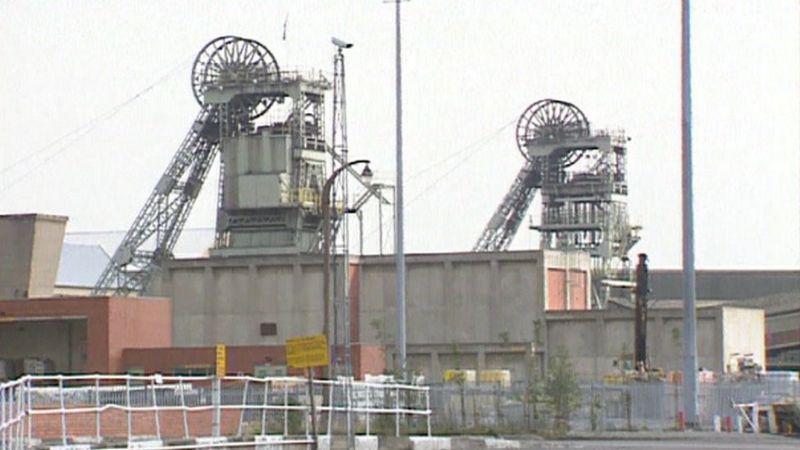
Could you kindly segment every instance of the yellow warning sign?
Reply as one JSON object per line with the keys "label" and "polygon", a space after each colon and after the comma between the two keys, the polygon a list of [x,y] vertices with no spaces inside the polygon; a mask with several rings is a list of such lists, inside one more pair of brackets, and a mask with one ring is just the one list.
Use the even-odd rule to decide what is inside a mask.
{"label": "yellow warning sign", "polygon": [[219,379],[225,376],[227,372],[226,357],[226,346],[223,344],[216,344],[216,375]]}
{"label": "yellow warning sign", "polygon": [[286,344],[287,365],[292,368],[303,368],[327,366],[329,362],[328,346],[326,337],[323,335],[314,335],[287,339]]}

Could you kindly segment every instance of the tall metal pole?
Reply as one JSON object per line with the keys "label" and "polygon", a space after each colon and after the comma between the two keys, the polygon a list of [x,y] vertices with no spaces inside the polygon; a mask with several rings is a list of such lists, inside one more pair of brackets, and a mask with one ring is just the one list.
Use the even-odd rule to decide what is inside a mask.
{"label": "tall metal pole", "polygon": [[691,97],[690,42],[690,0],[682,0],[682,53],[681,58],[682,76],[682,176],[683,256],[683,279],[684,301],[683,319],[684,331],[683,349],[684,387],[684,406],[687,424],[691,428],[697,427],[697,393],[698,389],[697,368],[696,309],[694,252],[693,202],[691,135]]}
{"label": "tall metal pole", "polygon": [[[349,167],[359,164],[369,164],[370,161],[361,159],[350,162],[335,169],[325,182],[323,186],[321,198],[322,231],[323,245],[322,251],[323,253],[323,297],[322,301],[323,315],[323,323],[322,334],[330,339],[331,330],[330,323],[330,316],[329,312],[331,303],[330,298],[330,260],[332,232],[331,231],[331,211],[330,198],[333,185],[335,180],[341,173]],[[329,364],[327,377],[331,377],[331,368]]]}
{"label": "tall metal pole", "polygon": [[396,0],[395,20],[396,24],[396,139],[396,208],[395,220],[396,222],[395,237],[396,289],[396,313],[397,327],[395,351],[395,363],[401,377],[406,379],[406,285],[403,216],[403,170],[402,147],[402,95],[401,46],[401,0]]}

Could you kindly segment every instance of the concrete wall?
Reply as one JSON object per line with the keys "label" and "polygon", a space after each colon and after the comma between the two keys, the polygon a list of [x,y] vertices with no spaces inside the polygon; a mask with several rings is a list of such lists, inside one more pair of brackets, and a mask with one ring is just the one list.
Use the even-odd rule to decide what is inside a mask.
{"label": "concrete wall", "polygon": [[[409,369],[425,375],[429,380],[440,381],[445,370],[470,368],[478,370],[494,368],[510,369],[514,379],[523,379],[528,365],[525,355],[530,352],[530,343],[534,340],[536,323],[543,322],[546,306],[546,292],[557,291],[565,297],[565,290],[548,284],[562,282],[567,263],[572,273],[573,306],[586,307],[589,285],[578,282],[589,279],[589,256],[573,254],[568,262],[559,252],[525,251],[520,252],[408,255],[407,260],[407,357]],[[387,349],[387,366],[393,366],[396,327],[394,261],[392,257],[361,257],[360,262],[360,314],[362,342],[383,343]],[[561,279],[548,276],[553,270],[561,272]]]}
{"label": "concrete wall", "polygon": [[744,354],[752,354],[756,362],[766,368],[765,315],[763,310],[731,307],[723,307],[722,310],[724,327],[722,331],[722,362],[724,368],[728,363],[731,355],[735,353]]}
{"label": "concrete wall", "polygon": [[[545,293],[554,288],[547,283],[565,283],[564,277],[549,279],[546,269],[564,270],[568,264],[573,275],[572,286],[573,306],[586,307],[584,299],[589,297],[589,256],[573,254],[568,261],[558,252],[525,251],[520,252],[432,254],[407,255],[407,330],[409,363],[432,373],[464,364],[486,364],[524,367],[517,356],[525,346],[508,347],[510,343],[529,342],[534,338],[534,322],[542,320],[545,310]],[[153,287],[152,292],[173,299],[173,344],[180,347],[209,347],[221,342],[235,346],[277,345],[294,336],[319,334],[322,328],[322,282],[321,259],[315,256],[262,255],[178,260],[170,261]],[[353,342],[384,345],[387,349],[385,363],[391,369],[396,327],[395,304],[395,269],[393,256],[353,257],[351,271],[351,326]],[[260,335],[260,323],[277,323],[277,335],[266,337]]]}
{"label": "concrete wall", "polygon": [[[152,290],[160,295],[172,298],[172,335],[174,345],[182,347],[211,346],[221,342],[230,345],[266,345],[283,343],[288,337],[319,334],[322,329],[323,314],[321,258],[316,256],[285,256],[249,256],[222,258],[179,260],[170,261]],[[277,336],[261,336],[260,323],[277,323]]]}
{"label": "concrete wall", "polygon": [[65,227],[67,221],[67,217],[36,214],[27,214],[23,215],[8,215],[0,216],[0,299],[12,299],[34,297],[46,297],[52,295],[58,269]]}
{"label": "concrete wall", "polygon": [[[408,255],[407,260],[407,345],[434,344],[438,345],[499,344],[509,342],[529,341],[532,336],[533,322],[542,317],[545,309],[545,294],[548,290],[545,267],[563,268],[566,261],[556,252],[525,251],[521,252],[435,254]],[[388,345],[393,344],[396,330],[394,260],[390,257],[367,257],[360,258],[360,331],[363,342],[381,342]],[[587,279],[589,263],[588,257],[573,256],[571,263],[573,272],[583,269],[582,278]],[[584,286],[583,296],[588,292],[588,286]]]}
{"label": "concrete wall", "polygon": [[[170,261],[152,291],[173,299],[173,342],[179,346],[207,346],[222,342],[233,345],[277,344],[289,337],[319,333],[322,327],[322,275],[320,258],[313,256],[244,256]],[[499,342],[527,339],[531,333],[532,323],[543,312],[545,285],[542,252],[502,252],[504,253],[409,255],[407,259],[407,312],[409,344]],[[395,286],[393,257],[354,257],[355,268],[351,272],[353,340],[368,343],[394,343],[395,323]],[[262,322],[277,323],[277,336],[260,337],[259,327]],[[588,258],[580,262],[588,271]]]}
{"label": "concrete wall", "polygon": [[[560,313],[548,313],[547,318],[547,347],[550,352],[566,351],[583,380],[599,380],[606,375],[618,373],[614,360],[631,359],[634,339],[632,310],[605,310],[599,311]],[[728,358],[731,353],[753,353],[758,361],[764,361],[764,315],[762,310],[726,307],[698,308],[697,323],[698,355],[698,366],[718,372],[725,371]],[[652,309],[649,314],[647,348],[652,367],[662,368],[666,371],[682,371],[683,324],[681,310]]]}
{"label": "concrete wall", "polygon": [[[408,351],[408,368],[423,374],[429,381],[440,382],[446,369],[474,369],[479,377],[481,370],[502,369],[510,371],[512,380],[524,380],[531,370],[540,373],[546,368],[548,355],[567,354],[582,381],[602,380],[604,376],[618,374],[620,369],[614,362],[632,359],[633,345],[633,312],[628,310],[593,310],[595,311],[547,312],[538,344],[532,337],[524,341],[484,344],[410,345]],[[724,307],[699,308],[697,330],[699,367],[721,372],[725,370],[726,355],[734,352],[764,355],[763,331],[764,319],[762,310]],[[651,365],[669,371],[682,371],[682,311],[673,309],[655,309],[649,314],[647,347]]]}

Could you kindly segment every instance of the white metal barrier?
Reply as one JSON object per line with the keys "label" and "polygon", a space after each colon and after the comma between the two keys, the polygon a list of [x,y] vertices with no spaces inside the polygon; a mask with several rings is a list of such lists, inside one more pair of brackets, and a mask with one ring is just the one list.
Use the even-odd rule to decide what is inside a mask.
{"label": "white metal barrier", "polygon": [[26,378],[14,381],[0,384],[0,449],[5,450],[10,450],[21,449],[25,447],[27,442],[30,442],[30,431],[29,422],[26,422],[26,418],[28,409],[26,391]]}
{"label": "white metal barrier", "polygon": [[[279,439],[269,445],[313,443],[311,420],[318,422],[318,434],[392,434],[399,435],[404,425],[406,433],[430,434],[430,393],[428,387],[399,384],[384,384],[345,380],[314,380],[310,387],[306,379],[294,377],[268,377],[232,376],[221,378],[199,376],[71,375],[28,376],[0,385],[0,450],[26,449],[41,442],[55,442],[63,446],[78,442],[105,444],[116,440],[130,443],[145,439],[162,443],[171,439],[187,440],[208,437],[226,437],[247,440],[272,436]],[[232,442],[210,439],[189,447],[231,447]],[[340,420],[347,422],[344,431],[336,428]],[[311,399],[316,403],[315,418],[311,413]]]}

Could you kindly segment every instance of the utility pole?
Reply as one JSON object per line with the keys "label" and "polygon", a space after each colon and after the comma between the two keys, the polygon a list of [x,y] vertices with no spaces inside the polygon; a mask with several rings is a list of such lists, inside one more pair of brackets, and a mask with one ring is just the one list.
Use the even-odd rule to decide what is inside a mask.
{"label": "utility pole", "polygon": [[682,0],[681,14],[681,26],[682,32],[681,47],[682,127],[682,193],[683,275],[684,306],[683,313],[684,336],[683,343],[683,369],[684,404],[686,421],[689,428],[696,428],[698,424],[697,411],[697,392],[698,388],[697,369],[696,309],[693,209],[691,110],[690,0]]}
{"label": "utility pole", "polygon": [[395,41],[396,85],[396,176],[395,199],[395,254],[396,276],[396,315],[397,327],[395,349],[395,370],[404,380],[407,376],[406,349],[406,273],[404,249],[403,206],[403,169],[402,146],[402,87],[401,42],[401,0],[392,0],[395,4]]}
{"label": "utility pole", "polygon": [[638,255],[638,263],[636,267],[635,302],[635,322],[634,370],[646,372],[649,368],[647,357],[647,315],[649,287],[649,274],[646,254],[642,253]]}

